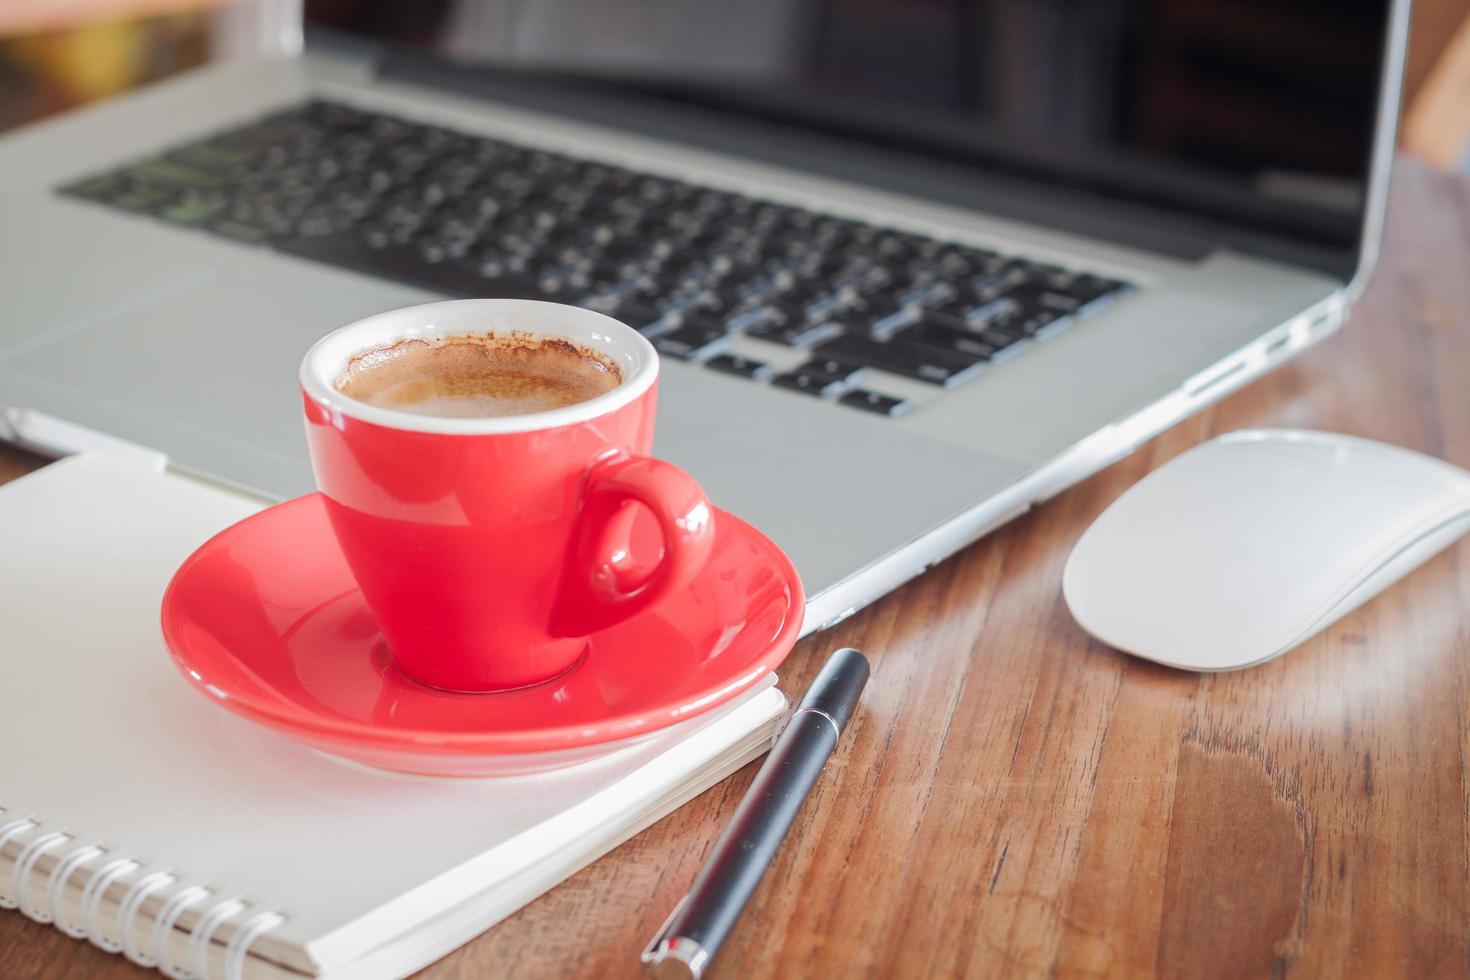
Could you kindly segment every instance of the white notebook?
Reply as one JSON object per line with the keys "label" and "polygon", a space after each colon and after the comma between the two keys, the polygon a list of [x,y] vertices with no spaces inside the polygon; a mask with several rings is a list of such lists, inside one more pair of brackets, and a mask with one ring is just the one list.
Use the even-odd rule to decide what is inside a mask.
{"label": "white notebook", "polygon": [[786,703],[771,678],[735,703],[601,761],[541,776],[465,780],[393,775],[330,758],[228,714],[188,687],[168,658],[158,628],[160,597],[173,571],[208,536],[259,508],[260,504],[193,481],[98,455],[71,457],[0,488],[0,903],[48,921],[60,907],[66,930],[135,959],[173,976],[270,978],[335,975],[363,978],[404,976],[441,957],[766,750]]}

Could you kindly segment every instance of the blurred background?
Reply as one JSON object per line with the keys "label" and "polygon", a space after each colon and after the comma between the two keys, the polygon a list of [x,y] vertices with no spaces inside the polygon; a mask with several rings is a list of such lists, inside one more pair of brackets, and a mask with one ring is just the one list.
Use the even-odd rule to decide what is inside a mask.
{"label": "blurred background", "polygon": [[284,5],[272,0],[245,0],[233,3],[198,0],[6,0],[0,4],[0,131],[86,103],[103,99],[217,58],[257,56],[275,46],[262,35],[266,17],[283,12]]}
{"label": "blurred background", "polygon": [[[215,59],[255,57],[293,47],[297,0],[6,0],[0,3],[0,131],[125,91]],[[1442,169],[1470,171],[1470,0],[1415,0],[1405,81],[1404,115],[1400,138],[1405,150]],[[1237,29],[1259,39],[1276,17],[1320,16],[1322,30],[1340,37],[1355,30],[1354,4],[1322,1],[1315,16],[1310,5],[1295,4],[1289,14],[1269,0],[1159,0],[1156,14],[1183,51],[1203,36],[1219,51],[1229,51],[1229,31]],[[956,4],[951,0],[865,0],[874,21],[901,31],[904,22],[944,17]],[[553,48],[558,0],[505,5],[519,18],[518,33],[539,29]],[[369,0],[312,0],[315,6],[345,20],[371,19],[379,9]],[[1189,139],[1188,127],[1213,128],[1214,120],[1171,117],[1167,104],[1150,109],[1172,139]],[[742,23],[780,15],[781,0],[732,7]],[[1331,118],[1304,121],[1320,130],[1316,143],[1324,153],[1332,152],[1334,128]],[[1075,3],[1083,0],[1017,0],[1029,19],[1049,3]],[[474,36],[494,39],[497,24],[462,25]],[[1292,52],[1300,70],[1310,71],[1312,52]],[[1151,74],[1177,70],[1177,64],[1148,66]],[[440,3],[425,0],[426,24]],[[1214,70],[1248,71],[1250,66],[1225,64]],[[1283,32],[1297,33],[1300,24],[1282,24]]]}

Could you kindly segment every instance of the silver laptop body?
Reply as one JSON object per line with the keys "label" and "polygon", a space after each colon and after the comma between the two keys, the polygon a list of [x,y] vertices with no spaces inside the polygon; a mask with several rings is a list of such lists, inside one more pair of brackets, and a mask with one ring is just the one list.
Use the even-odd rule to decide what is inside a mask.
{"label": "silver laptop body", "polygon": [[[768,532],[793,558],[809,589],[807,631],[830,625],[1038,503],[1121,457],[1153,435],[1318,342],[1337,328],[1373,262],[1391,161],[1407,5],[1396,1],[1386,13],[1379,81],[1355,269],[1339,273],[1226,243],[1197,252],[1126,235],[1089,234],[1001,214],[1018,199],[1044,210],[1048,195],[969,178],[997,207],[962,206],[924,192],[923,181],[859,180],[620,123],[435,83],[433,78],[383,71],[379,51],[340,46],[269,61],[221,64],[0,138],[0,437],[57,454],[100,446],[274,499],[311,491],[295,386],[295,363],[316,336],[370,312],[438,299],[442,294],[57,194],[57,187],[310,99],[321,99],[522,144],[1128,281],[1137,288],[1100,312],[951,388],[870,370],[870,386],[909,401],[912,410],[893,419],[665,357],[656,451],[694,473],[715,501]],[[730,350],[792,367],[808,354],[737,335]],[[1092,215],[1096,229],[1113,224],[1105,199]],[[1116,226],[1133,214],[1119,204]]]}

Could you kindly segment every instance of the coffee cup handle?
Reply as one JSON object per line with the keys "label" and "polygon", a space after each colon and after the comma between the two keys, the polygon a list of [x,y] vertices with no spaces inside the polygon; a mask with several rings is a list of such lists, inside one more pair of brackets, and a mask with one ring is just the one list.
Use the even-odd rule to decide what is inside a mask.
{"label": "coffee cup handle", "polygon": [[[647,457],[618,455],[599,461],[589,472],[583,494],[582,509],[574,529],[551,624],[553,633],[565,637],[587,636],[622,621],[660,602],[665,596],[689,586],[708,560],[715,541],[715,512],[695,479],[671,463]],[[631,515],[624,511],[629,501],[641,504],[655,516],[663,537],[664,553],[655,568],[636,582],[619,552],[626,548]]]}

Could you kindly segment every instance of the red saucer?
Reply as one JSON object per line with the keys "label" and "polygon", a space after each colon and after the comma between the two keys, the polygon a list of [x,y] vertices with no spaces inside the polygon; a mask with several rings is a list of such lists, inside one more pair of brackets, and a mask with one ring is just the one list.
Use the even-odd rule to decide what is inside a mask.
{"label": "red saucer", "polygon": [[651,611],[593,636],[584,658],[558,678],[519,691],[480,695],[452,694],[421,686],[397,671],[335,541],[319,493],[266,509],[216,535],[182,563],[162,601],[163,635],[176,664],[194,686],[227,709],[327,752],[381,768],[432,774],[479,775],[544,770],[602,755],[654,731],[699,715],[756,685],[782,661],[796,642],[805,596],[790,560],[768,539],[729,513],[717,513],[718,540],[705,568],[690,588]]}

